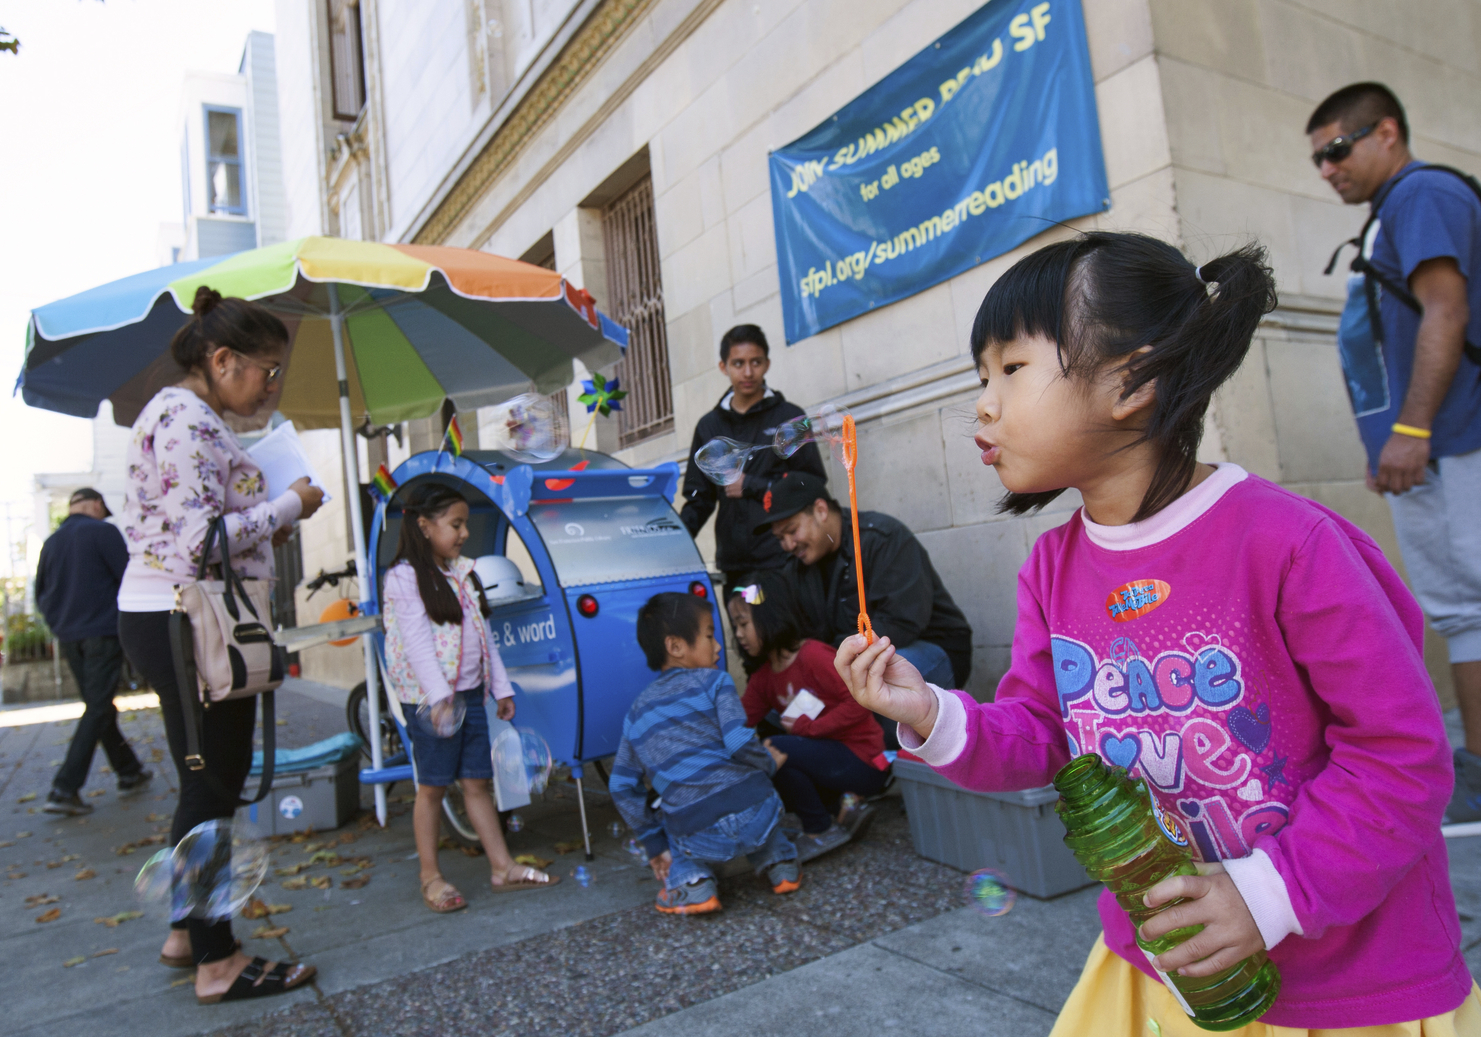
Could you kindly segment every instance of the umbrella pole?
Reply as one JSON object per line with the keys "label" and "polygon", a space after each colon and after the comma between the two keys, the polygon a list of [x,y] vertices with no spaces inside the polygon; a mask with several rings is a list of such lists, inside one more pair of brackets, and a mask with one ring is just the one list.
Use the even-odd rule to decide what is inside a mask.
{"label": "umbrella pole", "polygon": [[[362,610],[371,597],[374,575],[368,561],[358,481],[358,455],[355,443],[348,389],[344,320],[336,284],[330,282],[327,286],[331,307],[330,317],[339,399],[342,445],[346,482],[347,504],[350,516],[359,596]],[[370,744],[373,770],[379,771],[383,768],[381,729],[379,672],[373,634],[367,632],[362,638],[366,675]],[[377,821],[383,828],[387,821],[386,785],[378,783],[373,786]]]}

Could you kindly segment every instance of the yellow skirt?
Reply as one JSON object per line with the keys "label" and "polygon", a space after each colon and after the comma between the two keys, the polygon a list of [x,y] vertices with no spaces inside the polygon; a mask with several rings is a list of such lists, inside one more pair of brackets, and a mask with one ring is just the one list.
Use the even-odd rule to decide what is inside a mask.
{"label": "yellow skirt", "polygon": [[[1210,1031],[1201,1030],[1182,1010],[1164,986],[1111,952],[1099,936],[1078,982],[1059,1015],[1050,1037],[1208,1037]],[[1399,1024],[1339,1029],[1294,1029],[1257,1022],[1228,1033],[1233,1037],[1481,1037],[1481,989],[1474,984],[1470,995],[1454,1012]]]}

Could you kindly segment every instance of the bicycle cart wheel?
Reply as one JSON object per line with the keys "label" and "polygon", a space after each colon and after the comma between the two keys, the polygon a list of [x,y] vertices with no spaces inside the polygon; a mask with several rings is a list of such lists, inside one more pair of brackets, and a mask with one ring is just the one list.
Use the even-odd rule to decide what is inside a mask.
{"label": "bicycle cart wheel", "polygon": [[[370,724],[367,686],[366,682],[361,682],[351,691],[346,704],[346,717],[349,730],[359,736],[362,742],[362,754],[367,761],[371,761],[370,740],[368,733]],[[382,760],[389,759],[403,751],[402,742],[388,703],[384,688],[379,691]]]}

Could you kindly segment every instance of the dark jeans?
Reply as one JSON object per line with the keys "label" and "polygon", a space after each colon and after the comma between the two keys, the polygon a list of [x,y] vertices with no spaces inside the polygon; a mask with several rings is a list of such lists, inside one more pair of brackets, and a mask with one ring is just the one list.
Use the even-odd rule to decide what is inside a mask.
{"label": "dark jeans", "polygon": [[805,834],[816,834],[826,831],[834,820],[828,804],[835,805],[843,792],[851,792],[863,796],[874,795],[884,788],[888,772],[878,770],[863,761],[841,742],[794,735],[777,735],[769,739],[772,746],[787,755],[787,760],[772,778],[773,784],[788,810],[800,816]]}
{"label": "dark jeans", "polygon": [[60,647],[76,679],[85,709],[76,729],[64,762],[52,780],[54,789],[67,796],[75,796],[86,782],[96,748],[100,742],[116,777],[129,777],[141,771],[141,763],[119,730],[113,698],[123,664],[123,656],[118,637],[106,636],[60,642]]}
{"label": "dark jeans", "polygon": [[[212,704],[204,713],[202,752],[206,765],[229,796],[220,795],[206,780],[203,771],[192,771],[183,763],[186,753],[185,720],[175,678],[168,633],[168,612],[132,613],[120,613],[120,641],[132,665],[157,692],[169,747],[178,775],[180,791],[171,833],[171,843],[176,843],[194,827],[208,820],[232,818],[250,769],[257,704],[256,696]],[[198,964],[226,959],[236,951],[230,918],[202,919],[192,917],[172,924],[172,928],[189,930],[193,956]]]}

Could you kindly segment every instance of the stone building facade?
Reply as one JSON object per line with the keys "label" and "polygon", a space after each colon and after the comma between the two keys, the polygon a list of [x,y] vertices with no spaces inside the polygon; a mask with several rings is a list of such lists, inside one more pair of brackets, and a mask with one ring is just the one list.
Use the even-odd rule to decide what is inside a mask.
{"label": "stone building facade", "polygon": [[[970,445],[975,379],[967,352],[971,318],[992,280],[1027,251],[1086,227],[1138,229],[1176,242],[1198,261],[1255,237],[1268,246],[1281,286],[1281,306],[1263,325],[1249,359],[1211,412],[1202,456],[1231,460],[1334,507],[1371,532],[1397,558],[1386,505],[1363,488],[1362,458],[1344,391],[1333,340],[1343,281],[1321,275],[1329,251],[1359,228],[1364,213],[1344,207],[1312,168],[1302,130],[1308,113],[1330,90],[1361,78],[1387,81],[1408,105],[1417,155],[1481,173],[1481,119],[1466,98],[1481,96],[1481,9],[1466,0],[1419,0],[1402,6],[1358,0],[1083,0],[1112,207],[1050,232],[952,279],[791,346],[784,346],[767,154],[803,134],[979,7],[977,0],[338,0],[278,0],[278,69],[290,234],[358,229],[362,237],[473,247],[553,265],[612,312],[628,305],[635,319],[661,319],[642,376],[662,376],[642,417],[597,424],[598,442],[634,465],[682,458],[695,422],[724,392],[716,352],[719,336],[734,323],[759,323],[773,338],[771,383],[801,404],[846,403],[860,421],[860,503],[896,515],[918,533],[975,629],[974,695],[987,696],[1006,665],[1014,624],[1015,575],[1036,535],[1067,518],[1071,499],[1034,518],[1002,518],[993,509],[1001,488]],[[331,50],[353,15],[365,100],[349,122],[332,109]],[[655,257],[634,295],[630,254],[612,243],[615,209],[650,204]],[[1449,678],[1437,655],[1432,669],[1446,694]]]}

